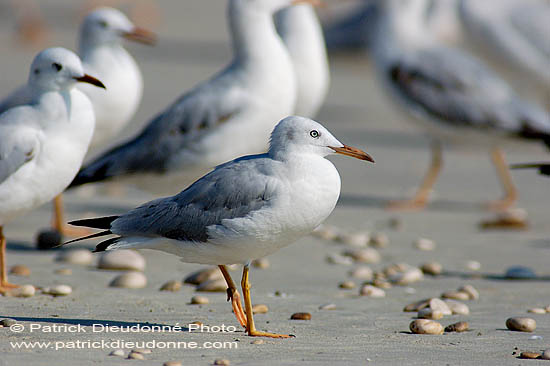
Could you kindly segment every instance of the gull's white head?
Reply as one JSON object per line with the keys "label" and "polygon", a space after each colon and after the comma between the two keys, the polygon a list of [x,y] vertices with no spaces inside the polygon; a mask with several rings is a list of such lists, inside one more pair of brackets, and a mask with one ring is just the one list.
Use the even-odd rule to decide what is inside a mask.
{"label": "gull's white head", "polygon": [[70,88],[77,82],[85,82],[100,87],[105,88],[105,86],[97,79],[84,73],[83,67],[80,58],[73,52],[63,48],[57,47],[55,48],[49,48],[40,52],[34,59],[31,66],[29,78],[29,85],[44,90],[62,90]]}
{"label": "gull's white head", "polygon": [[375,163],[373,158],[365,152],[359,149],[348,146],[342,143],[331,134],[327,129],[317,122],[305,117],[295,116],[289,116],[279,122],[274,129],[271,136],[269,154],[275,156],[296,153],[315,154],[323,157],[335,153],[349,156]]}
{"label": "gull's white head", "polygon": [[107,7],[102,7],[93,11],[86,16],[81,26],[80,33],[80,48],[84,45],[91,46],[91,45],[120,44],[124,38],[135,41],[151,45],[155,43],[156,37],[152,32],[135,26],[122,12],[116,9]]}

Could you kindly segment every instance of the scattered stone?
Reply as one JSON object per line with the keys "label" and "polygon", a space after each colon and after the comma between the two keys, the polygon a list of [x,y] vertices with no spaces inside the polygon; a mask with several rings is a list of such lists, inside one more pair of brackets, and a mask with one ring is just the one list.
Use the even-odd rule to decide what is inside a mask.
{"label": "scattered stone", "polygon": [[253,341],[252,340],[251,344],[255,344],[257,345],[262,344],[265,342],[261,339],[257,339]]}
{"label": "scattered stone", "polygon": [[0,325],[2,325],[4,327],[9,327],[17,323],[18,322],[14,319],[9,318],[5,318],[0,321]]}
{"label": "scattered stone", "polygon": [[546,312],[550,313],[550,305],[549,305],[545,307]]}
{"label": "scattered stone", "polygon": [[117,350],[113,350],[109,355],[109,356],[113,356],[124,357],[125,354],[123,350],[121,349],[115,349]]}
{"label": "scattered stone", "polygon": [[337,308],[336,304],[332,303],[328,303],[328,304],[321,305],[319,308],[319,310],[333,310],[337,309]]}
{"label": "scattered stone", "polygon": [[107,251],[102,254],[98,261],[97,268],[101,269],[114,270],[127,270],[143,272],[145,268],[145,260],[143,256],[135,250],[115,250],[113,251]]}
{"label": "scattered stone", "polygon": [[36,291],[36,290],[34,286],[29,284],[26,284],[12,289],[7,292],[6,291],[6,296],[17,297],[25,298],[34,296]]}
{"label": "scattered stone", "polygon": [[311,320],[311,314],[306,312],[300,312],[292,314],[290,319],[295,320]]}
{"label": "scattered stone", "polygon": [[182,289],[182,285],[181,281],[172,280],[165,283],[161,286],[160,291],[165,291],[176,292]]}
{"label": "scattered stone", "polygon": [[55,286],[50,288],[48,287],[43,289],[42,291],[44,294],[48,294],[54,296],[64,296],[68,295],[72,293],[72,289],[70,286],[66,285],[57,285]]}
{"label": "scattered stone", "polygon": [[527,310],[528,313],[541,314],[545,314],[546,312],[547,311],[543,308],[532,308]]}
{"label": "scattered stone", "polygon": [[541,358],[541,354],[537,352],[533,352],[525,351],[523,353],[522,351],[519,357],[519,358],[524,359],[536,359]]}
{"label": "scattered stone", "polygon": [[163,363],[163,366],[183,366],[183,363],[180,361],[168,361]]}
{"label": "scattered stone", "polygon": [[145,360],[145,358],[143,354],[137,352],[131,351],[128,355],[128,359],[134,359],[141,360]]}
{"label": "scattered stone", "polygon": [[423,272],[418,268],[414,267],[409,269],[404,272],[400,273],[390,276],[389,280],[393,283],[399,285],[405,286],[419,281],[423,279]]}
{"label": "scattered stone", "polygon": [[388,236],[384,233],[379,232],[381,233],[374,233],[371,237],[368,243],[370,247],[379,248],[384,248],[388,246],[389,244],[389,240]]}
{"label": "scattered stone", "polygon": [[406,305],[403,310],[405,312],[416,312],[424,308],[429,306],[430,299],[425,299]]}
{"label": "scattered stone", "polygon": [[458,288],[458,291],[467,293],[469,295],[469,299],[472,300],[478,300],[479,298],[479,292],[473,286],[468,284],[469,285],[465,285]]}
{"label": "scattered stone", "polygon": [[477,261],[473,260],[470,260],[465,263],[465,267],[470,270],[475,271],[476,271],[480,270],[481,266],[481,263]]}
{"label": "scattered stone", "polygon": [[339,231],[336,227],[328,225],[322,224],[321,224],[310,234],[314,236],[325,240],[336,240],[337,237],[339,233]]}
{"label": "scattered stone", "polygon": [[441,264],[437,262],[429,262],[424,264],[420,267],[420,268],[424,274],[426,274],[434,276],[440,275],[442,272],[443,268]]}
{"label": "scattered stone", "polygon": [[531,268],[522,266],[515,266],[508,268],[505,273],[505,277],[509,279],[533,279],[537,277],[535,273]]}
{"label": "scattered stone", "polygon": [[195,321],[191,323],[189,324],[192,324],[201,326],[204,324],[200,321]]}
{"label": "scattered stone", "polygon": [[421,309],[418,313],[418,318],[427,319],[431,319],[436,320],[440,319],[444,316],[442,312],[439,310],[434,310],[428,307]]}
{"label": "scattered stone", "polygon": [[144,288],[147,284],[147,278],[143,273],[139,272],[128,272],[117,276],[111,281],[109,285],[110,287],[127,288],[135,288],[133,289]]}
{"label": "scattered stone", "polygon": [[203,292],[226,292],[227,288],[227,285],[224,279],[217,279],[213,280],[210,280],[202,283],[196,287],[196,291]]}
{"label": "scattered stone", "polygon": [[344,289],[352,289],[356,287],[356,284],[352,281],[344,281],[339,284],[339,288]]}
{"label": "scattered stone", "polygon": [[23,265],[15,265],[10,269],[9,273],[13,275],[26,277],[30,276],[31,272],[29,268],[27,266]]}
{"label": "scattered stone", "polygon": [[544,351],[541,357],[542,359],[546,360],[550,360],[550,349],[548,349]]}
{"label": "scattered stone", "polygon": [[353,264],[353,260],[351,257],[345,256],[339,254],[333,253],[334,254],[330,254],[326,257],[326,261],[331,264],[347,265],[351,265]]}
{"label": "scattered stone", "polygon": [[469,307],[465,304],[451,299],[448,299],[443,302],[445,302],[452,312],[452,314],[463,315],[469,315],[470,313]]}
{"label": "scattered stone", "polygon": [[470,300],[470,296],[468,293],[460,291],[448,291],[441,294],[441,298],[447,299],[460,300],[465,301]]}
{"label": "scattered stone", "polygon": [[37,249],[42,250],[48,250],[59,245],[63,243],[63,238],[61,234],[57,230],[53,229],[47,229],[39,232],[36,238],[36,245]]}
{"label": "scattered stone", "polygon": [[54,271],[55,274],[64,275],[72,275],[72,269],[68,268],[59,268]]}
{"label": "scattered stone", "polygon": [[467,322],[462,321],[447,326],[444,330],[446,332],[464,332],[469,330],[469,323]]}
{"label": "scattered stone", "polygon": [[253,314],[263,314],[268,312],[268,308],[267,305],[263,304],[255,304],[257,305],[253,305],[252,308]]}
{"label": "scattered stone", "polygon": [[368,232],[348,233],[343,232],[336,235],[335,241],[345,244],[357,247],[363,247],[367,245],[370,240],[370,235]]}
{"label": "scattered stone", "polygon": [[429,307],[433,310],[437,310],[441,311],[444,315],[452,315],[452,312],[448,305],[442,300],[437,298],[433,298],[429,300]]}
{"label": "scattered stone", "polygon": [[349,272],[349,276],[353,278],[360,279],[366,281],[372,281],[374,276],[373,271],[370,267],[365,266],[361,266],[354,269]]}
{"label": "scattered stone", "polygon": [[371,264],[380,262],[381,258],[380,254],[376,249],[370,248],[364,248],[360,249],[347,250],[342,253],[343,256],[351,257],[355,262],[362,263],[366,263]]}
{"label": "scattered stone", "polygon": [[424,251],[432,251],[435,249],[436,245],[434,241],[430,239],[424,238],[418,238],[417,240],[413,242],[413,247],[419,250]]}
{"label": "scattered stone", "polygon": [[193,296],[190,301],[191,304],[200,305],[208,304],[209,303],[209,299],[208,298],[203,296],[197,295],[198,296]]}
{"label": "scattered stone", "polygon": [[59,253],[55,259],[57,262],[61,262],[82,265],[90,265],[93,260],[93,256],[92,252],[86,249],[67,249],[69,250],[64,250]]}
{"label": "scattered stone", "polygon": [[376,298],[381,298],[386,296],[386,295],[385,291],[381,288],[376,287],[368,284],[361,286],[361,288],[359,294],[362,296],[366,296]]}
{"label": "scattered stone", "polygon": [[392,287],[392,284],[385,279],[376,279],[372,281],[372,283],[375,287],[383,289],[388,289]]}
{"label": "scattered stone", "polygon": [[256,268],[262,269],[266,269],[269,268],[270,264],[269,260],[266,258],[260,258],[252,261],[252,266]]}
{"label": "scattered stone", "polygon": [[513,317],[506,320],[506,324],[507,328],[513,331],[529,332],[533,332],[536,328],[536,322],[534,319],[525,317]]}
{"label": "scattered stone", "polygon": [[416,319],[410,323],[409,328],[413,333],[418,334],[433,334],[438,335],[443,333],[443,326],[439,323],[435,321],[426,319]]}
{"label": "scattered stone", "polygon": [[[396,274],[405,272],[413,267],[405,263],[395,263],[386,267],[385,267],[383,272],[384,276],[388,277]],[[380,276],[380,274],[377,275]]]}
{"label": "scattered stone", "polygon": [[184,283],[189,284],[195,285],[199,285],[203,283],[208,281],[222,279],[223,281],[223,276],[221,272],[218,267],[212,267],[200,270],[199,270],[190,274],[184,279]]}
{"label": "scattered stone", "polygon": [[494,229],[503,229],[526,230],[529,225],[527,219],[527,213],[524,209],[518,208],[512,208],[498,214],[496,218],[488,220],[485,220],[480,223],[480,227],[485,230]]}
{"label": "scattered stone", "polygon": [[142,354],[151,354],[152,352],[152,350],[148,349],[138,348],[134,348],[136,349],[131,350],[131,352],[134,352]]}
{"label": "scattered stone", "polygon": [[230,365],[230,361],[226,359],[216,359],[213,364],[216,365],[228,366]]}

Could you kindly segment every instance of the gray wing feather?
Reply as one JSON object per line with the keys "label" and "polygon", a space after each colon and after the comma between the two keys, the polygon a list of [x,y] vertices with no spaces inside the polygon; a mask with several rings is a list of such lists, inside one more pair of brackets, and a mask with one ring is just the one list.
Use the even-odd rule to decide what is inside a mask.
{"label": "gray wing feather", "polygon": [[203,242],[208,241],[207,226],[222,224],[222,220],[243,217],[268,205],[275,193],[277,184],[275,180],[262,172],[265,159],[258,156],[254,156],[257,160],[253,162],[248,162],[252,157],[245,157],[220,166],[197,181],[185,190],[174,196],[155,200],[145,204],[133,210],[113,221],[111,231],[116,234],[124,236],[136,236],[164,237],[178,240]]}

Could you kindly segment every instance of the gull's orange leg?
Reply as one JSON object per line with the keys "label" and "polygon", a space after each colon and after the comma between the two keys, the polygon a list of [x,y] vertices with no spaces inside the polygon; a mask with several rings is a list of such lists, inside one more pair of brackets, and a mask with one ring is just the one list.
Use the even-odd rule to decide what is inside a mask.
{"label": "gull's orange leg", "polygon": [[437,180],[442,167],[442,152],[441,143],[435,140],[431,145],[431,162],[428,170],[424,177],[421,185],[415,195],[412,199],[396,201],[392,201],[388,204],[387,209],[392,210],[419,210],[424,209],[427,204],[433,186]]}
{"label": "gull's orange leg", "polygon": [[58,194],[54,199],[54,206],[53,225],[52,223],[53,229],[57,230],[62,236],[73,237],[77,237],[89,235],[91,233],[90,229],[73,227],[65,223],[64,218],[64,209],[63,205],[62,194]]}
{"label": "gull's orange leg", "polygon": [[247,319],[242,307],[241,302],[240,296],[237,289],[235,284],[232,279],[225,265],[218,265],[219,268],[223,275],[226,282],[228,286],[227,293],[227,301],[231,300],[232,304],[233,311],[235,315],[241,326],[246,327]]}
{"label": "gull's orange leg", "polygon": [[5,257],[6,253],[5,254],[6,248],[6,239],[3,234],[3,228],[4,227],[0,226],[0,294],[3,294],[11,289],[18,287],[18,285],[12,284],[8,282],[7,277],[7,270]]}
{"label": "gull's orange leg", "polygon": [[494,148],[491,152],[492,161],[496,168],[498,176],[504,190],[504,196],[502,199],[489,202],[488,207],[493,210],[498,211],[503,211],[514,205],[518,197],[518,192],[513,181],[506,161],[504,152],[499,148]]}
{"label": "gull's orange leg", "polygon": [[252,306],[250,293],[249,272],[249,266],[250,265],[246,264],[243,269],[243,274],[241,283],[244,299],[247,318],[246,330],[249,336],[258,336],[274,338],[290,338],[295,336],[264,332],[256,330],[253,318]]}

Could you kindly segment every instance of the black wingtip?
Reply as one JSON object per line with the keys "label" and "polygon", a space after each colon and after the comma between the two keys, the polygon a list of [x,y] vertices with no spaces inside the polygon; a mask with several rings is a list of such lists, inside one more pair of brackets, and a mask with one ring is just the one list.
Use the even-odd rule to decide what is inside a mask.
{"label": "black wingtip", "polygon": [[60,244],[53,247],[53,248],[57,248],[62,246],[76,242],[94,238],[109,235],[113,234],[112,233],[110,230],[106,230],[101,232],[93,234],[87,236],[74,239]]}
{"label": "black wingtip", "polygon": [[93,253],[106,251],[110,245],[111,245],[119,241],[120,239],[120,237],[116,237],[104,241],[98,244],[94,250],[92,251]]}
{"label": "black wingtip", "polygon": [[70,221],[69,224],[75,226],[79,226],[100,229],[111,229],[111,223],[120,216],[116,215],[114,216],[110,216],[95,218]]}
{"label": "black wingtip", "polygon": [[93,167],[98,164],[92,164],[88,166],[81,168],[77,175],[70,184],[67,189],[74,188],[85,184],[99,182],[112,178],[106,174],[110,164],[103,162],[99,167],[95,168]]}

